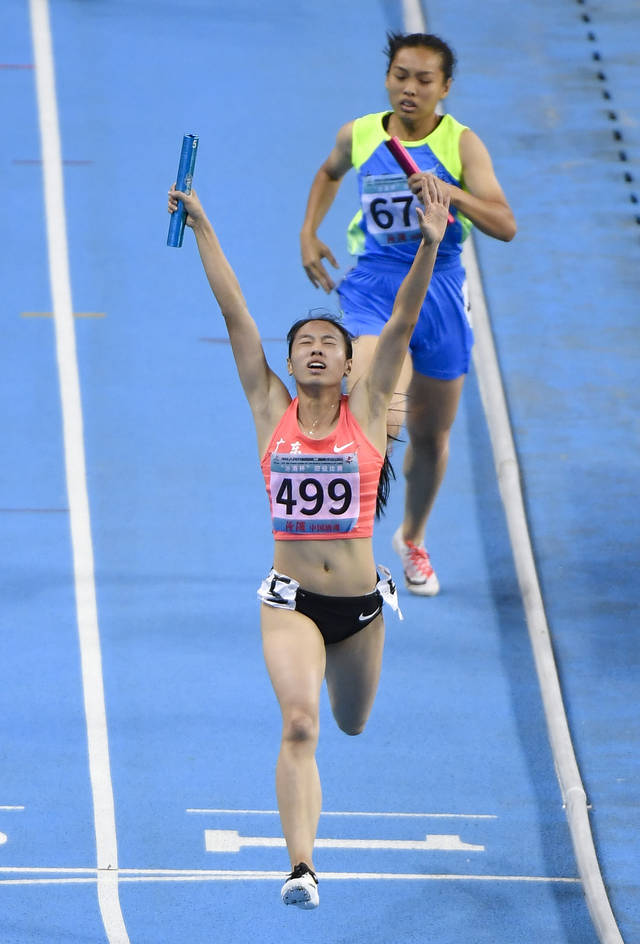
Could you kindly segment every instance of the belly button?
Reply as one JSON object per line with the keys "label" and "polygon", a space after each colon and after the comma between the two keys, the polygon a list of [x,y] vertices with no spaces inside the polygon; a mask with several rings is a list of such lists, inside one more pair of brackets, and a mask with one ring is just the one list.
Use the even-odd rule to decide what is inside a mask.
{"label": "belly button", "polygon": [[325,572],[329,572],[331,568],[330,569],[330,565],[326,560],[324,563],[324,570]]}

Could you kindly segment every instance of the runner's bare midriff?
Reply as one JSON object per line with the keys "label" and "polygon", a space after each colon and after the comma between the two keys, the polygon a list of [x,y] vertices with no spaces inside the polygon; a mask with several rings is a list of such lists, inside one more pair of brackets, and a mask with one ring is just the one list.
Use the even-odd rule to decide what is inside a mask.
{"label": "runner's bare midriff", "polygon": [[297,580],[303,588],[315,593],[339,596],[359,596],[372,591],[376,583],[376,574],[371,538],[327,540],[275,540],[274,565],[276,570]]}

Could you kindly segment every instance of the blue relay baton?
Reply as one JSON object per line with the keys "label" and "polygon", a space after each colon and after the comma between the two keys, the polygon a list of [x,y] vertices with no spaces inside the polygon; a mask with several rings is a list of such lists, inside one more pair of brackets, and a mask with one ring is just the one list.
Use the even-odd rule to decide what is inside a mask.
{"label": "blue relay baton", "polygon": [[[183,138],[176,183],[176,189],[188,194],[191,192],[191,188],[199,139],[198,134],[185,134]],[[185,223],[187,214],[182,201],[179,201],[177,209],[171,216],[167,240],[167,246],[178,248],[182,246]]]}

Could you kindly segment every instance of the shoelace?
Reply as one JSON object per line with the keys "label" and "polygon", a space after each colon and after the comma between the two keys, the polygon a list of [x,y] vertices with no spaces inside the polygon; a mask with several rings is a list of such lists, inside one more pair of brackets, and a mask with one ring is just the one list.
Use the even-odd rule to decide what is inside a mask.
{"label": "shoelace", "polygon": [[408,549],[408,553],[411,565],[422,574],[428,578],[433,573],[433,569],[431,565],[429,556],[425,548],[416,545],[412,542],[406,540],[404,543]]}
{"label": "shoelace", "polygon": [[316,884],[318,884],[318,880],[315,873],[310,869],[306,863],[302,862],[295,866],[289,877],[289,880],[301,878],[304,874],[310,874]]}

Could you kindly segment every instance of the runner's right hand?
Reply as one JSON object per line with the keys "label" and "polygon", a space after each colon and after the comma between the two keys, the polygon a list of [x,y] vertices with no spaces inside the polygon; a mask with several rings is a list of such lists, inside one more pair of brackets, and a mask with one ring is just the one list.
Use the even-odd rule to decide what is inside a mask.
{"label": "runner's right hand", "polygon": [[315,235],[302,234],[300,238],[301,246],[302,263],[308,277],[314,286],[323,288],[328,294],[334,289],[335,285],[321,260],[327,259],[334,268],[338,269],[339,265],[329,248]]}

